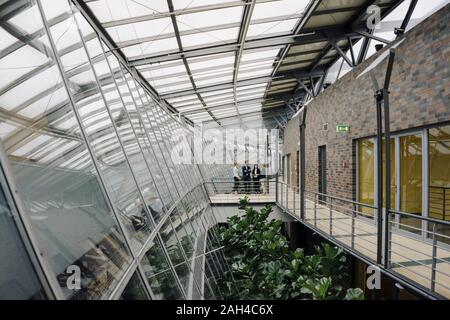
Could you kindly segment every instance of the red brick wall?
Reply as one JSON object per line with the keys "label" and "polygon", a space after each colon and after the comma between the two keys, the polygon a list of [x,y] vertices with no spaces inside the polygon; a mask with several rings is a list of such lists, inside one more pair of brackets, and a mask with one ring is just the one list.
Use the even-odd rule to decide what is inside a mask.
{"label": "red brick wall", "polygon": [[[374,90],[371,80],[367,74],[357,78],[360,73],[388,48],[385,48],[340,79],[324,91],[309,104],[306,123],[306,189],[318,191],[318,146],[327,145],[327,192],[333,195],[353,198],[355,186],[354,172],[355,168],[354,153],[354,139],[375,135],[376,125]],[[405,39],[397,48],[390,89],[391,131],[398,131],[433,124],[450,121],[450,30],[449,26],[450,16],[450,5],[447,5],[405,34],[401,39]],[[293,149],[298,150],[298,125],[295,118],[285,129],[284,153],[293,153]],[[374,70],[379,83],[383,83],[387,62],[387,59]],[[350,126],[350,133],[336,133],[337,124],[345,124]],[[328,123],[328,131],[323,130],[323,123]]]}

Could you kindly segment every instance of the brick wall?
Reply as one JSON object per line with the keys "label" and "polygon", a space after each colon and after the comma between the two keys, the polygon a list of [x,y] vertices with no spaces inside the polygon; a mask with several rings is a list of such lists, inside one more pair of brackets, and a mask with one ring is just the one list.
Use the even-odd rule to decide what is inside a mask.
{"label": "brick wall", "polygon": [[[306,188],[310,190],[318,190],[318,147],[325,144],[327,148],[327,191],[331,194],[350,198],[354,197],[355,182],[354,139],[376,135],[376,121],[374,89],[368,74],[356,78],[360,73],[388,48],[385,48],[340,79],[324,91],[309,104],[306,122]],[[400,40],[405,39],[397,48],[390,89],[391,132],[450,121],[450,30],[449,26],[450,16],[450,3],[406,33]],[[295,154],[298,149],[299,134],[298,119],[292,119],[286,126],[283,153]],[[383,83],[387,63],[387,59],[373,70],[379,83]],[[349,133],[336,133],[336,127],[339,123],[351,126]],[[324,123],[328,123],[328,130],[323,130]]]}

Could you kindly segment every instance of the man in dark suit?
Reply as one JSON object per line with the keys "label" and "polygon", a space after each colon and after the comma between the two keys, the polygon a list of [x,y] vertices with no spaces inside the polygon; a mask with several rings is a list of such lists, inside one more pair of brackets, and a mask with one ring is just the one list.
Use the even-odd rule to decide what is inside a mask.
{"label": "man in dark suit", "polygon": [[249,193],[249,188],[251,177],[251,168],[248,164],[248,161],[246,160],[243,167],[242,168],[242,174],[244,187],[245,193]]}
{"label": "man in dark suit", "polygon": [[255,164],[252,171],[253,185],[253,189],[252,191],[256,193],[260,193],[261,191],[260,179],[261,177],[261,171],[258,164]]}

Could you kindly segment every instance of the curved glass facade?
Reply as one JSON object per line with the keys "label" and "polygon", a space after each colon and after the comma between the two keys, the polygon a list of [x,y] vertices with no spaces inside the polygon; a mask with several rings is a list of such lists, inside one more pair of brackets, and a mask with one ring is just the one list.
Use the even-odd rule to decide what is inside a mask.
{"label": "curved glass facade", "polygon": [[[217,290],[213,281],[202,275],[215,273],[205,256],[206,242],[213,251],[210,230],[214,220],[198,166],[193,164],[175,164],[171,156],[174,148],[182,146],[186,150],[192,150],[183,137],[192,135],[192,131],[165,109],[133,76],[134,71],[123,65],[70,1],[30,1],[6,2],[2,15],[0,59],[0,136],[2,141],[7,183],[15,186],[14,205],[0,193],[3,211],[1,223],[3,243],[14,245],[15,250],[2,250],[0,262],[0,298],[36,299],[41,298],[72,299],[155,299],[214,298]],[[11,214],[10,205],[22,215],[23,231],[20,237]],[[31,259],[37,249],[42,254],[32,263],[22,261]],[[27,250],[21,240],[26,234],[31,235]]]}

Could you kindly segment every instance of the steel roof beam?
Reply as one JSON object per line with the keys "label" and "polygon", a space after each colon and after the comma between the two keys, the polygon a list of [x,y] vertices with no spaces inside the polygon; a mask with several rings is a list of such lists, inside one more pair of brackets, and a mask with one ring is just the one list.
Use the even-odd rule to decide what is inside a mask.
{"label": "steel roof beam", "polygon": [[[239,48],[239,44],[235,42],[229,42],[224,44],[201,46],[181,52],[179,51],[169,51],[155,55],[145,55],[134,59],[130,59],[129,64],[132,66],[137,66],[141,65],[159,63],[168,61],[179,60],[184,56],[186,58],[191,58],[222,53],[233,51],[235,51]],[[264,48],[273,48],[279,46],[283,46],[287,44],[309,44],[320,41],[324,41],[326,40],[323,36],[311,33],[303,34],[296,35],[288,34],[257,38],[245,41],[245,50]]]}
{"label": "steel roof beam", "polygon": [[[222,30],[232,28],[240,28],[243,22],[235,22],[233,23],[229,23],[216,25],[207,27],[190,29],[189,30],[179,31],[180,36],[183,36],[208,32]],[[151,41],[167,39],[175,37],[175,33],[164,33],[164,34],[153,36],[149,36],[130,40],[118,42],[118,46],[122,48]],[[302,17],[300,15],[283,15],[271,17],[252,20],[250,21],[250,25],[254,25],[282,21],[288,19],[293,19]]]}
{"label": "steel roof beam", "polygon": [[[199,92],[197,92],[197,87],[191,72],[190,67],[186,59],[182,53],[182,60],[186,70],[186,72],[189,78],[189,82],[190,82],[199,100],[202,104],[206,112],[220,125],[220,123],[215,117],[209,110],[205,102]],[[183,53],[184,51],[183,46],[179,32],[177,20],[175,15],[171,15],[172,24],[176,35],[176,38],[179,49],[179,51]],[[168,5],[169,9],[170,12],[174,12],[174,8],[172,0],[167,0]]]}
{"label": "steel roof beam", "polygon": [[239,116],[239,110],[237,104],[237,81],[239,72],[240,64],[244,49],[248,30],[250,23],[252,15],[256,2],[256,0],[246,0],[248,5],[244,8],[243,16],[241,24],[239,31],[238,40],[239,45],[235,55],[234,69],[233,76],[233,91],[235,107],[237,113]]}
{"label": "steel roof beam", "polygon": [[[196,92],[203,93],[217,91],[227,89],[233,89],[233,83],[229,82],[226,82],[213,85],[197,88]],[[250,79],[240,80],[236,83],[239,87],[252,85],[256,84],[267,83],[273,77],[269,76],[259,77]],[[161,96],[165,99],[180,97],[182,96],[195,94],[195,91],[191,89],[185,90],[176,92],[172,92]]]}
{"label": "steel roof beam", "polygon": [[[321,0],[314,0],[310,1],[305,11],[305,12],[304,16],[300,19],[294,30],[294,34],[299,34],[303,28],[309,20],[313,13],[321,3]],[[273,70],[272,75],[273,77],[277,73],[282,63],[282,62],[285,58],[291,47],[291,44],[286,44],[286,46],[282,51],[280,54],[278,61],[279,61],[275,66]],[[266,90],[266,94],[269,89],[271,85],[271,82],[269,82]]]}
{"label": "steel roof beam", "polygon": [[[212,4],[194,7],[188,7],[183,9],[175,10],[169,10],[169,12],[161,12],[155,13],[134,17],[123,19],[107,22],[102,23],[103,27],[107,28],[130,24],[139,22],[171,17],[188,14],[204,12],[215,10],[235,7],[239,7],[249,5],[241,1],[231,1],[233,2],[228,2],[216,4]],[[258,3],[263,3],[279,1],[281,0],[258,0]],[[90,2],[89,0],[84,2]]]}

